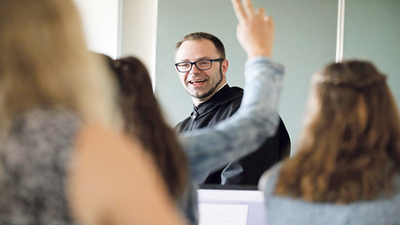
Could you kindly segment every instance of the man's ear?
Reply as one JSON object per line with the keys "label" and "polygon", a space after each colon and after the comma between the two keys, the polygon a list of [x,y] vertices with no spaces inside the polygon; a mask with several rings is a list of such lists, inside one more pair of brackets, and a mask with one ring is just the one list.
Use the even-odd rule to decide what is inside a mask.
{"label": "man's ear", "polygon": [[223,76],[225,76],[227,72],[229,64],[228,60],[226,58],[223,62],[222,60],[222,72]]}

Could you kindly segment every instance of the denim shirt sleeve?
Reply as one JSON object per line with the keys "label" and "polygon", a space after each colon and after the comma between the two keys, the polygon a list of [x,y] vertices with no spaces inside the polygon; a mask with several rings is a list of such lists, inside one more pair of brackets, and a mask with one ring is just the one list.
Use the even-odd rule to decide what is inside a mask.
{"label": "denim shirt sleeve", "polygon": [[283,66],[272,61],[265,57],[257,57],[246,62],[245,67],[245,83],[244,94],[241,106],[235,115],[211,128],[200,129],[180,134],[179,138],[182,145],[185,149],[188,156],[192,181],[197,182],[201,182],[208,173],[216,170],[226,165],[230,162],[238,159],[256,150],[262,144],[266,137],[273,136],[279,123],[279,117],[277,111],[278,102],[283,83]]}

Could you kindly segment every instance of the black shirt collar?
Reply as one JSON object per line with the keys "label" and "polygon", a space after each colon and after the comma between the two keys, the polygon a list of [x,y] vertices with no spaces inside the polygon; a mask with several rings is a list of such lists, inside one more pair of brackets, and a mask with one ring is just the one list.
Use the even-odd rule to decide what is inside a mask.
{"label": "black shirt collar", "polygon": [[232,88],[227,84],[223,87],[217,92],[209,99],[205,102],[200,104],[197,106],[193,105],[193,111],[191,116],[196,115],[197,118],[199,114],[200,115],[205,114],[217,108],[221,105],[225,104],[237,98],[241,98],[243,95],[243,89],[236,87],[232,87]]}

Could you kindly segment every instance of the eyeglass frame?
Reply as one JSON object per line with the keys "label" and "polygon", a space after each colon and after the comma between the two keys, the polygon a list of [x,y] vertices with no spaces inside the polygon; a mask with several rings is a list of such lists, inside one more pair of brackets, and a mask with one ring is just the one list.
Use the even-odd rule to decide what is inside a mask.
{"label": "eyeglass frame", "polygon": [[[216,61],[221,62],[222,62],[226,59],[224,58],[219,58],[215,59],[201,59],[194,62],[179,62],[174,64],[178,72],[182,73],[186,73],[191,71],[193,67],[194,64],[198,70],[203,71],[211,69],[212,65],[212,62]],[[203,61],[210,61],[210,67],[206,69],[200,69],[197,65],[198,62],[202,62]],[[183,72],[178,69],[178,65],[182,63],[190,63],[190,69],[186,71]]]}

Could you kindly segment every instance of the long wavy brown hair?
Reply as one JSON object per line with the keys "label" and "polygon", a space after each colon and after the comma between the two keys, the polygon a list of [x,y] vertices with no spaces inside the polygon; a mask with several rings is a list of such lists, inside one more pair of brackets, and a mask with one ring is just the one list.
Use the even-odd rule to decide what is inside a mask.
{"label": "long wavy brown hair", "polygon": [[141,61],[133,57],[125,57],[112,62],[121,91],[119,100],[122,114],[125,132],[133,137],[137,138],[151,154],[154,158],[162,175],[171,195],[176,200],[181,199],[188,184],[188,168],[186,155],[179,143],[175,133],[167,123],[163,116],[162,111],[154,94],[152,88],[151,80],[147,70]]}
{"label": "long wavy brown hair", "polygon": [[286,161],[279,176],[275,191],[276,195],[282,195],[314,202],[348,203],[360,200],[370,200],[383,193],[389,196],[393,193],[393,175],[399,172],[400,166],[400,131],[399,112],[391,93],[385,81],[386,77],[376,70],[373,64],[363,61],[351,60],[326,66],[323,71],[314,75],[312,81],[312,92],[309,99],[308,112],[298,152],[294,157]]}

